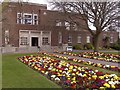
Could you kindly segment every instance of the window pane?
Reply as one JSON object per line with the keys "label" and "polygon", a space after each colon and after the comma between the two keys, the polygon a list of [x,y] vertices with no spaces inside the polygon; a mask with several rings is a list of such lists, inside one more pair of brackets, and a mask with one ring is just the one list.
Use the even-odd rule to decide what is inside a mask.
{"label": "window pane", "polygon": [[20,45],[28,45],[28,38],[26,37],[20,37],[21,43],[20,41]]}
{"label": "window pane", "polygon": [[87,36],[87,41],[85,42],[90,43],[90,36]]}
{"label": "window pane", "polygon": [[45,45],[49,45],[49,38],[47,37],[43,37],[42,40],[42,44]]}
{"label": "window pane", "polygon": [[81,43],[81,36],[78,36],[78,43]]}

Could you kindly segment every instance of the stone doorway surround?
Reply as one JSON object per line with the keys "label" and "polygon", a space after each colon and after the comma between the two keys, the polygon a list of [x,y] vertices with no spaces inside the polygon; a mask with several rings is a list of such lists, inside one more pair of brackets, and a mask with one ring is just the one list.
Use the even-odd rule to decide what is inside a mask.
{"label": "stone doorway surround", "polygon": [[[51,46],[51,32],[50,31],[37,31],[37,30],[19,30],[19,47],[32,47],[32,37],[35,37],[38,38],[38,46],[42,47],[42,46]],[[49,42],[49,45],[43,45],[43,40],[42,41],[43,37],[48,37],[48,42]],[[24,40],[23,41],[21,40],[22,39],[24,38]],[[24,37],[22,38],[22,37]],[[22,42],[22,43],[21,43]]]}

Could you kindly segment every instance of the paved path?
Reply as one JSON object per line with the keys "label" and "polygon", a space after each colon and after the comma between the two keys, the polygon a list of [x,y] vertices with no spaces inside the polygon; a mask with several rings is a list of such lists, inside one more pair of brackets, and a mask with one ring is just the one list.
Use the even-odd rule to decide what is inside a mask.
{"label": "paved path", "polygon": [[80,57],[76,56],[63,55],[63,54],[54,53],[54,54],[62,56],[66,56],[70,58],[80,59],[86,61],[90,61],[96,63],[100,63],[104,65],[110,65],[113,66],[111,65],[115,66],[120,67],[119,63],[120,65],[120,63],[109,62],[98,60],[91,59],[85,58]]}
{"label": "paved path", "polygon": [[[119,54],[120,52],[120,51],[116,50],[99,50],[99,52],[115,52]],[[92,50],[73,50],[73,52],[95,52]]]}

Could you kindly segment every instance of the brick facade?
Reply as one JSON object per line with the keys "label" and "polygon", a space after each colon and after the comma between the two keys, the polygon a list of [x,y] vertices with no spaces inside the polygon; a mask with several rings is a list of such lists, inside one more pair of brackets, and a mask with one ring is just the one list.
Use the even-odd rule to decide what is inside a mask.
{"label": "brick facade", "polygon": [[[90,33],[86,30],[83,30],[83,29],[79,27],[79,29],[77,26],[77,30],[74,29],[70,27],[71,30],[67,30],[65,26],[65,21],[70,21],[71,23],[70,19],[65,16],[65,14],[57,11],[53,11],[47,10],[47,6],[45,5],[29,3],[23,3],[22,5],[17,3],[15,3],[11,2],[13,3],[8,3],[2,14],[4,21],[3,19],[2,28],[2,45],[5,46],[5,33],[8,32],[9,32],[9,36],[8,34],[9,40],[9,44],[18,47],[20,47],[20,41],[21,43],[20,36],[21,38],[20,30],[27,30],[28,32],[27,36],[31,38],[28,42],[28,47],[29,46],[33,45],[29,43],[32,43],[30,42],[34,43],[34,41],[32,42],[32,37],[36,37],[37,36],[39,40],[38,41],[39,45],[43,45],[43,38],[43,37],[39,35],[44,35],[42,33],[46,31],[50,32],[51,33],[50,35],[52,36],[48,37],[49,39],[50,37],[50,46],[60,46],[64,44],[68,44],[68,39],[70,35],[72,42],[69,44],[74,45],[81,44],[83,45],[87,43],[87,35],[90,40],[90,43],[92,43],[92,37]],[[118,39],[118,33],[116,32],[110,31],[112,32],[103,32],[100,37],[101,37],[99,43],[101,47],[105,45],[104,44],[103,38],[106,36],[114,37],[112,38],[113,42],[110,43],[115,43]],[[31,15],[31,19],[36,18],[32,16],[34,15],[38,15],[39,16],[35,16],[38,18],[36,23],[38,23],[39,24],[35,24],[35,20],[24,19],[25,15],[24,14],[26,13]],[[18,13],[20,13],[22,19],[20,19],[22,22],[22,24],[18,23]],[[80,22],[85,26],[86,26],[84,22],[85,21],[79,19],[75,21]],[[60,40],[59,33],[61,33],[62,39],[62,43],[59,43],[59,38]],[[78,44],[78,35],[81,39],[81,40]],[[34,31],[37,33],[36,35],[32,34],[32,31]],[[29,21],[28,24],[24,24],[27,22],[25,21]],[[45,42],[49,41],[48,40],[46,37],[46,41],[44,41]],[[56,26],[56,23],[61,24]],[[28,18],[30,17],[28,14]],[[23,46],[27,46],[27,45],[23,45]],[[41,34],[38,35],[38,33],[39,33]],[[30,35],[32,35],[32,36],[28,36]],[[24,35],[26,36],[25,33]],[[24,40],[23,43],[25,42]],[[40,41],[40,44],[39,42]]]}

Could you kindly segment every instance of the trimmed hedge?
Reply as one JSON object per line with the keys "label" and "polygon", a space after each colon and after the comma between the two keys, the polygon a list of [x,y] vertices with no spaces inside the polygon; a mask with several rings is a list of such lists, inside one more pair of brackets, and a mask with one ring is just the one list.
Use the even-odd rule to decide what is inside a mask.
{"label": "trimmed hedge", "polygon": [[93,45],[91,43],[87,43],[84,45],[84,49],[89,49],[87,50],[91,49],[94,49]]}
{"label": "trimmed hedge", "polygon": [[81,45],[75,45],[74,44],[73,49],[78,50],[82,50],[83,48],[83,46]]}
{"label": "trimmed hedge", "polygon": [[118,43],[114,43],[111,47],[111,48],[116,50],[120,50],[120,45]]}

